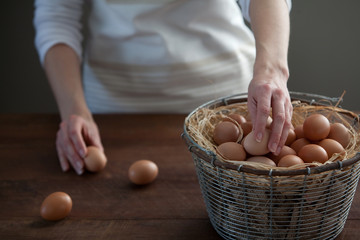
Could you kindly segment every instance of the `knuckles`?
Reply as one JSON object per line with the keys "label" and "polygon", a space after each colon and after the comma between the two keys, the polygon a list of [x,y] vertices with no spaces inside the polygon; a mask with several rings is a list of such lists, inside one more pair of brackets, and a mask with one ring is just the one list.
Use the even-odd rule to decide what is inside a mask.
{"label": "knuckles", "polygon": [[274,117],[273,117],[275,122],[281,123],[282,124],[286,122],[285,113],[275,113]]}

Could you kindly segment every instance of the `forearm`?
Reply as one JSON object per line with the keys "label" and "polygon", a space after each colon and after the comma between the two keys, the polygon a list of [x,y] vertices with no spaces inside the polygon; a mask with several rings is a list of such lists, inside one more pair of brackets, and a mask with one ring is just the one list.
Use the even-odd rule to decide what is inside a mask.
{"label": "forearm", "polygon": [[61,117],[63,120],[74,114],[78,115],[91,120],[91,114],[87,107],[84,96],[81,79],[80,61],[72,48],[64,44],[58,44],[50,48],[45,57],[44,66],[47,77],[53,92],[60,111]]}
{"label": "forearm", "polygon": [[289,74],[287,59],[290,28],[289,19],[289,11],[285,0],[274,0],[270,1],[264,0],[252,0],[250,4],[250,9],[251,25],[256,41],[256,58],[254,68],[254,75],[259,71],[281,71],[287,81]]}

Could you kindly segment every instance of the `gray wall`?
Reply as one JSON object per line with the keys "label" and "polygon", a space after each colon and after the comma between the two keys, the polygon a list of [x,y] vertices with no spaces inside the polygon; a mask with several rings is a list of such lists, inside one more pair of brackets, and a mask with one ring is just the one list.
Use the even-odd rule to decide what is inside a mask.
{"label": "gray wall", "polygon": [[[299,91],[339,97],[345,89],[346,91],[342,107],[352,110],[360,110],[360,63],[359,59],[360,51],[360,1],[354,0],[293,0],[293,8],[291,14],[291,34],[289,54],[290,78],[288,86],[291,91]],[[0,18],[2,35],[0,39],[2,48],[0,59],[1,63],[0,98],[0,113],[16,112],[57,112],[57,107],[39,62],[33,45],[34,32],[32,24],[33,10],[33,1],[25,0],[2,1]]]}
{"label": "gray wall", "polygon": [[360,8],[360,1],[354,0],[293,0],[293,9],[291,13],[291,35],[289,53],[290,79],[288,86],[290,90],[315,93],[333,97],[334,96],[338,97],[346,90],[342,105],[345,108],[352,110],[360,110],[360,63],[359,59],[360,55],[360,16],[359,12]]}

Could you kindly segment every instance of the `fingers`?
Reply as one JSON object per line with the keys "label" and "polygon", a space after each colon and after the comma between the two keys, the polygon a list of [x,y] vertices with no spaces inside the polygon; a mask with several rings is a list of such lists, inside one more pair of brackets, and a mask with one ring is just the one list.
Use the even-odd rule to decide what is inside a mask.
{"label": "fingers", "polygon": [[82,133],[82,125],[84,124],[82,118],[78,117],[79,116],[72,115],[70,118],[68,126],[68,133],[69,131],[71,141],[74,146],[77,153],[83,158],[85,157],[86,149],[86,145],[83,138]]}
{"label": "fingers", "polygon": [[268,145],[268,149],[272,152],[276,154],[280,152],[282,145],[280,144],[282,140],[286,139],[285,134],[287,135],[288,131],[288,127],[284,127],[284,122],[285,124],[286,118],[285,101],[285,97],[282,91],[280,90],[275,90],[272,96],[272,107],[273,119],[271,135],[269,141]]}
{"label": "fingers", "polygon": [[[56,145],[58,156],[62,170],[65,172],[69,170],[69,165],[65,155],[61,147],[60,146],[60,142],[58,139],[56,142]],[[59,138],[58,136],[57,139]],[[59,136],[59,133],[58,134]]]}
{"label": "fingers", "polygon": [[256,141],[260,142],[264,133],[269,115],[272,113],[273,121],[271,125],[271,135],[268,144],[268,149],[276,155],[279,154],[286,141],[291,124],[292,112],[292,106],[286,85],[279,87],[279,85],[274,85],[270,83],[263,83],[255,82],[249,89],[248,107],[253,123],[253,130],[255,134]]}
{"label": "fingers", "polygon": [[84,171],[84,159],[86,155],[87,145],[91,145],[96,146],[103,150],[98,129],[96,123],[91,119],[86,119],[76,115],[72,115],[67,119],[60,124],[60,128],[57,135],[56,146],[61,167],[63,171],[67,171],[71,166],[80,176]]}
{"label": "fingers", "polygon": [[89,129],[86,131],[84,131],[84,136],[86,136],[87,141],[89,145],[98,147],[100,149],[103,151],[103,147],[99,134],[96,127],[96,129]]}
{"label": "fingers", "polygon": [[101,142],[100,134],[99,133],[98,128],[94,122],[88,127],[84,128],[82,133],[85,140],[88,145],[97,147],[103,151],[103,146]]}
{"label": "fingers", "polygon": [[[67,122],[65,121],[60,124],[60,128],[58,136],[57,145],[59,160],[62,167],[64,169],[63,167],[68,167],[69,163],[76,172],[80,175],[84,172],[84,165],[82,157],[81,157],[77,151],[75,146],[72,140],[74,133],[69,133],[69,129],[72,129],[72,127],[69,127]],[[81,128],[76,130],[77,131],[81,132]]]}
{"label": "fingers", "polygon": [[254,123],[253,121],[254,127],[254,134],[255,132],[256,141],[261,142],[262,139],[264,134],[265,129],[270,112],[271,103],[269,99],[271,99],[271,90],[269,86],[270,85],[264,85],[262,89],[259,93],[258,102],[257,100],[256,114],[255,121]]}

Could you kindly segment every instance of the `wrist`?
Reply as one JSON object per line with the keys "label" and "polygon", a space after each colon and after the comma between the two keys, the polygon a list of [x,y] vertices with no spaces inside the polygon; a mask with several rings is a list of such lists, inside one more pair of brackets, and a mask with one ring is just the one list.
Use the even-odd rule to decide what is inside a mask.
{"label": "wrist", "polygon": [[290,74],[289,75],[289,70],[288,66],[287,61],[276,61],[278,62],[270,61],[266,61],[256,59],[254,66],[253,75],[255,79],[258,75],[276,76],[280,76],[280,78],[285,80],[287,82],[288,79]]}
{"label": "wrist", "polygon": [[60,111],[61,119],[64,120],[69,119],[70,116],[75,115],[80,116],[85,119],[89,120],[93,120],[92,115],[85,103],[77,103],[73,104],[69,103],[71,104],[65,104],[64,106],[60,106]]}

